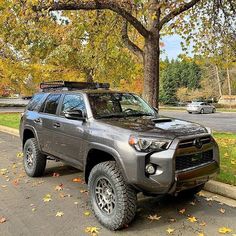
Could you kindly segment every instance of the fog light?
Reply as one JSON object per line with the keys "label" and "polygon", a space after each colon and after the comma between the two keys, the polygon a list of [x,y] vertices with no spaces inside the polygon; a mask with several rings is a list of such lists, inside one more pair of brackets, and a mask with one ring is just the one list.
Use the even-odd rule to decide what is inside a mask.
{"label": "fog light", "polygon": [[146,171],[149,175],[153,175],[155,173],[155,169],[154,165],[153,165],[149,163],[148,165],[147,163],[145,170],[146,168]]}

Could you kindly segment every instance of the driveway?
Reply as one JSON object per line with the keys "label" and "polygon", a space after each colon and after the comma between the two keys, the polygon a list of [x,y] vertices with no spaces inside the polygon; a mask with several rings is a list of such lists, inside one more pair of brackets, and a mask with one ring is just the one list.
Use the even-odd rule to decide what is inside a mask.
{"label": "driveway", "polygon": [[160,110],[159,113],[160,115],[182,119],[198,123],[210,128],[216,131],[229,132],[231,132],[236,133],[236,112],[218,112],[211,114],[189,114],[185,111],[180,111],[176,110],[170,111],[164,110]]}
{"label": "driveway", "polygon": [[[85,232],[86,227],[99,227],[99,235],[109,236],[116,235],[137,236],[168,235],[167,228],[175,230],[171,235],[188,236],[196,236],[200,233],[204,233],[204,235],[219,235],[218,230],[222,227],[229,227],[232,231],[231,235],[236,232],[236,208],[229,205],[236,205],[236,201],[221,198],[221,197],[204,192],[192,199],[176,198],[172,197],[158,198],[154,198],[139,196],[137,215],[133,223],[123,230],[116,232],[109,231],[99,224],[90,211],[88,204],[87,188],[86,184],[79,182],[72,182],[74,178],[83,178],[83,173],[73,168],[66,166],[59,162],[48,161],[46,172],[44,177],[40,178],[30,178],[25,175],[22,164],[22,157],[16,155],[21,150],[19,138],[6,134],[0,132],[0,217],[6,217],[6,223],[0,223],[0,234],[6,236],[11,235],[16,236],[59,235],[75,236],[92,235]],[[148,219],[148,215],[157,216],[161,216],[160,220],[152,220]],[[44,202],[44,197],[49,193],[52,201]],[[56,216],[57,212],[64,213],[64,216]],[[192,219],[193,222],[188,221]]]}

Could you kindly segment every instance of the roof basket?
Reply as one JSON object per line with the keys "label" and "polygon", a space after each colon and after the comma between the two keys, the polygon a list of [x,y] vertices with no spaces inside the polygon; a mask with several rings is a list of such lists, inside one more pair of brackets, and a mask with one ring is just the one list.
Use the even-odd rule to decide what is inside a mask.
{"label": "roof basket", "polygon": [[43,92],[57,90],[75,90],[92,89],[108,89],[110,88],[110,84],[108,83],[98,83],[84,82],[66,81],[51,81],[49,82],[43,82],[40,84],[40,88]]}

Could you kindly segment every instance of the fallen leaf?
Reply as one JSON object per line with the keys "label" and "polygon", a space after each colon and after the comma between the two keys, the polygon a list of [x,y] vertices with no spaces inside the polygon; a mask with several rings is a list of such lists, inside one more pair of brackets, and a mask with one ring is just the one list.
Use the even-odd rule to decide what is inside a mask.
{"label": "fallen leaf", "polygon": [[201,226],[206,226],[206,222],[202,222],[198,224]]}
{"label": "fallen leaf", "polygon": [[56,217],[62,217],[64,214],[65,213],[61,211],[56,213]]}
{"label": "fallen leaf", "polygon": [[51,195],[50,194],[46,194],[44,198],[43,199],[44,202],[47,202],[52,201]]}
{"label": "fallen leaf", "polygon": [[205,196],[203,192],[201,191],[196,195],[201,196]]}
{"label": "fallen leaf", "polygon": [[80,204],[78,202],[74,202],[75,206],[76,205]]}
{"label": "fallen leaf", "polygon": [[8,186],[6,185],[1,185],[2,188],[6,188]]}
{"label": "fallen leaf", "polygon": [[90,216],[90,212],[89,211],[85,211],[84,214],[86,216]]}
{"label": "fallen leaf", "polygon": [[17,180],[13,180],[12,183],[14,186],[18,186],[19,184],[19,179],[15,179]]}
{"label": "fallen leaf", "polygon": [[198,236],[205,236],[204,233],[198,233]]}
{"label": "fallen leaf", "polygon": [[32,208],[32,212],[35,212],[36,210],[36,208]]}
{"label": "fallen leaf", "polygon": [[226,153],[224,153],[224,157],[229,157],[229,155],[226,151]]}
{"label": "fallen leaf", "polygon": [[55,188],[56,191],[62,191],[63,189],[63,184],[59,184],[61,185],[57,185]]}
{"label": "fallen leaf", "polygon": [[149,215],[147,218],[152,221],[156,220],[156,221],[160,220],[161,216],[157,216],[156,214],[154,215]]}
{"label": "fallen leaf", "polygon": [[190,205],[196,206],[195,205],[197,204],[193,201],[189,203],[191,204]]}
{"label": "fallen leaf", "polygon": [[85,230],[86,233],[89,233],[93,236],[97,235],[99,232],[99,228],[95,227],[87,227]]}
{"label": "fallen leaf", "polygon": [[224,234],[232,232],[232,229],[226,227],[222,227],[218,229],[218,232],[222,234]]}
{"label": "fallen leaf", "polygon": [[84,181],[80,178],[74,178],[72,181],[74,182],[81,183]]}
{"label": "fallen leaf", "polygon": [[223,215],[225,213],[225,209],[221,208],[219,210]]}
{"label": "fallen leaf", "polygon": [[0,215],[0,223],[5,223],[6,222],[6,218],[5,217],[1,217]]}
{"label": "fallen leaf", "polygon": [[206,197],[206,201],[213,201],[213,198],[211,197],[207,198]]}
{"label": "fallen leaf", "polygon": [[54,172],[52,176],[55,177],[59,177],[61,175],[58,173]]}
{"label": "fallen leaf", "polygon": [[176,219],[172,218],[169,218],[168,221],[171,222],[176,222]]}
{"label": "fallen leaf", "polygon": [[188,217],[188,221],[192,223],[197,222],[197,220],[193,215],[192,217]]}
{"label": "fallen leaf", "polygon": [[23,152],[18,152],[17,154],[17,158],[23,158],[24,155]]}
{"label": "fallen leaf", "polygon": [[80,190],[80,193],[87,193],[89,191],[85,190]]}
{"label": "fallen leaf", "polygon": [[169,234],[172,234],[173,233],[175,229],[171,228],[169,228],[165,231]]}
{"label": "fallen leaf", "polygon": [[183,209],[179,210],[179,213],[184,214],[186,210],[184,207]]}

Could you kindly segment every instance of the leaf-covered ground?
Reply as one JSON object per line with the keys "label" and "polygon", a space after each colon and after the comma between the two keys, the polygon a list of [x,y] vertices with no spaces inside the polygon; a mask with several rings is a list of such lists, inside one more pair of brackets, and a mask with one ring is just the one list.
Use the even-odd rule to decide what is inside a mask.
{"label": "leaf-covered ground", "polygon": [[193,199],[186,199],[179,197],[152,198],[139,195],[138,208],[137,215],[132,223],[126,229],[114,233],[109,231],[98,223],[91,211],[88,205],[87,185],[83,181],[83,173],[73,168],[66,166],[59,162],[57,163],[49,161],[44,178],[30,178],[25,175],[22,164],[22,155],[20,152],[20,144],[19,139],[6,134],[0,134],[0,228],[1,235],[71,235],[102,235],[106,236],[115,235],[139,236],[148,235],[184,235],[189,236],[220,235],[224,234],[235,236],[236,232],[235,218],[236,212],[236,208],[230,207],[219,201],[219,197],[205,193],[201,193]]}

